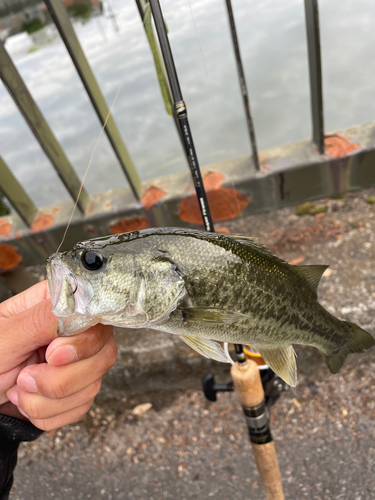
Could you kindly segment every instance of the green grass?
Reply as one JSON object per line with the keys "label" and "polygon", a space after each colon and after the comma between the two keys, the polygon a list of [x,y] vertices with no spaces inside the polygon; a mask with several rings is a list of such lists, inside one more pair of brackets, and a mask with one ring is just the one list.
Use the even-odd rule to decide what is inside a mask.
{"label": "green grass", "polygon": [[74,3],[73,5],[68,7],[67,10],[71,16],[72,15],[75,18],[80,18],[78,19],[86,20],[90,18],[92,14],[92,8],[91,4],[84,2]]}
{"label": "green grass", "polygon": [[33,19],[33,20],[26,22],[23,23],[21,29],[29,34],[31,34],[38,31],[44,27],[46,25],[38,18]]}
{"label": "green grass", "polygon": [[8,206],[4,203],[2,194],[0,192],[0,216],[2,216],[10,214],[10,211]]}

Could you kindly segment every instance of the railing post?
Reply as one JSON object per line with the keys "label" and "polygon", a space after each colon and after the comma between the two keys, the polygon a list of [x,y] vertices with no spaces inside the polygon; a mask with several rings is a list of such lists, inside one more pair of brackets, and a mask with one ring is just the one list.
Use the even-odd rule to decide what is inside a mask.
{"label": "railing post", "polygon": [[313,141],[316,145],[320,154],[324,154],[324,126],[323,103],[322,76],[320,38],[318,4],[318,0],[305,0],[305,7],[306,27],[308,52],[310,83],[310,92],[312,115]]}
{"label": "railing post", "polygon": [[19,183],[1,156],[0,157],[0,190],[5,195],[24,222],[29,226],[32,224],[37,212],[37,208],[21,185]]}
{"label": "railing post", "polygon": [[[104,125],[109,113],[109,109],[76,35],[66,10],[61,0],[45,0],[46,5],[68,51],[95,110],[102,125]],[[142,195],[142,186],[141,181],[112,115],[110,115],[106,124],[105,131],[115,153],[126,176],[130,186],[136,199],[140,199]]]}
{"label": "railing post", "polygon": [[250,104],[248,94],[244,71],[243,68],[238,39],[236,29],[234,17],[231,2],[231,0],[226,0],[227,11],[230,25],[230,29],[235,57],[237,67],[240,86],[244,107],[248,130],[252,151],[253,160],[256,170],[260,170],[258,154],[255,133]]}
{"label": "railing post", "polygon": [[[81,182],[66,156],[63,150],[54,135],[37,105],[31,95],[6,50],[1,40],[0,43],[0,77],[28,124],[30,128],[58,174],[74,201],[76,200],[81,186]],[[79,208],[83,213],[89,200],[87,192],[83,188],[78,203]]]}

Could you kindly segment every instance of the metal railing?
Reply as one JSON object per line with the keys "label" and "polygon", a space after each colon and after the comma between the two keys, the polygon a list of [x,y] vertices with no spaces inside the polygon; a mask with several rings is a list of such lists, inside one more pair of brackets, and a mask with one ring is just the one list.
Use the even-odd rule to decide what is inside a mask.
{"label": "metal railing", "polygon": [[[251,198],[252,203],[246,209],[247,213],[274,208],[306,199],[371,185],[375,182],[369,170],[369,162],[373,155],[363,156],[362,149],[355,153],[358,157],[354,162],[351,158],[333,160],[324,154],[323,98],[318,6],[318,0],[304,0],[310,81],[310,89],[312,124],[312,141],[316,147],[296,160],[270,171],[262,171],[257,151],[255,127],[251,116],[248,91],[246,85],[235,23],[235,18],[230,0],[225,0],[227,9],[230,29],[252,153],[246,161],[230,161],[239,168],[233,184]],[[153,214],[144,210],[141,199],[149,185],[142,182],[134,165],[76,35],[66,10],[60,0],[45,0],[46,5],[67,49],[100,121],[106,133],[130,186],[130,194],[124,191],[113,212],[103,209],[104,204],[100,195],[89,195],[83,187],[78,204],[82,215],[73,221],[72,234],[75,239],[108,233],[108,225],[114,218],[130,214],[145,217],[160,225],[174,223],[178,220],[177,200],[187,195],[172,189],[163,199],[166,203]],[[2,43],[0,43],[0,77],[75,203],[80,189],[81,181],[31,95]],[[27,245],[20,240],[26,240],[41,258],[51,251],[62,232],[68,218],[69,209],[62,209],[58,221],[48,228],[48,236],[41,236],[42,231],[35,228],[30,232],[19,224],[14,216],[12,220],[13,228],[10,236],[1,237],[5,241],[9,241],[17,247],[23,255],[27,255]],[[38,210],[4,161],[0,157],[0,189],[24,223],[30,227],[43,209]],[[169,103],[173,108],[171,87],[151,22],[148,0],[136,0],[137,4],[152,51],[167,110]],[[308,181],[302,188],[301,180],[310,169],[313,164],[316,168],[314,174],[316,178],[315,184]],[[349,170],[357,168],[356,175],[342,177],[344,163]],[[174,109],[173,118],[178,125],[178,113]],[[306,142],[305,148],[310,147],[311,143]]]}
{"label": "metal railing", "polygon": [[320,154],[324,154],[324,126],[323,103],[322,76],[321,59],[320,36],[319,23],[318,0],[305,0],[305,13],[308,51],[310,86],[310,92],[312,116],[313,141],[316,145]]}

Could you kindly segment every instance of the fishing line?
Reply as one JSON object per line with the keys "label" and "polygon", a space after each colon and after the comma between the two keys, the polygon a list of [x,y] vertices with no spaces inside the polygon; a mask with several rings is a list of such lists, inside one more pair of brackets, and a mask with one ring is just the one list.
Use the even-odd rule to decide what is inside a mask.
{"label": "fishing line", "polygon": [[[82,181],[71,215],[66,228],[61,242],[56,251],[58,253],[65,239],[77,206],[84,184],[87,175],[92,163],[94,155],[98,146],[98,145],[107,123],[112,113],[113,108],[116,102],[122,88],[125,82],[125,76],[124,76],[118,88],[117,92],[113,101],[111,105],[107,116],[98,137],[92,153],[87,167],[84,175]],[[109,0],[108,1],[113,15],[114,15]],[[144,26],[144,19],[142,23]]]}
{"label": "fishing line", "polygon": [[[100,140],[102,136],[109,118],[110,118],[114,106],[125,82],[125,75],[120,84],[114,99],[111,105],[107,116],[98,137],[85,172],[80,187],[75,203],[66,228],[61,241],[56,251],[58,253],[65,240],[68,231],[72,221],[84,184],[85,180],[87,176]],[[218,119],[219,119],[219,114],[216,105],[210,80],[202,47],[196,24],[192,7],[190,0],[188,2],[195,31],[201,55],[201,56],[209,89],[210,96]],[[238,198],[236,194],[235,198],[238,210],[240,208]],[[243,227],[243,231],[245,234],[245,228],[243,219],[241,216],[241,222]],[[234,190],[234,181],[232,180],[232,185]]]}
{"label": "fishing line", "polygon": [[[118,88],[117,92],[113,101],[111,105],[107,116],[98,137],[91,156],[82,181],[71,215],[66,228],[61,242],[56,251],[58,253],[65,239],[77,206],[84,184],[87,175],[93,160],[94,155],[98,146],[98,145],[107,123],[112,113],[112,110],[114,106],[122,88],[125,82],[125,76],[124,76]],[[142,21],[143,26],[145,21]]]}
{"label": "fishing line", "polygon": [[121,82],[114,99],[112,103],[107,116],[103,125],[100,133],[98,137],[94,148],[84,175],[82,181],[72,212],[66,228],[61,242],[59,246],[55,252],[58,253],[65,239],[73,217],[81,194],[86,177],[90,168],[97,148],[109,118],[110,118],[112,111],[118,97],[123,86],[125,81],[125,76]]}

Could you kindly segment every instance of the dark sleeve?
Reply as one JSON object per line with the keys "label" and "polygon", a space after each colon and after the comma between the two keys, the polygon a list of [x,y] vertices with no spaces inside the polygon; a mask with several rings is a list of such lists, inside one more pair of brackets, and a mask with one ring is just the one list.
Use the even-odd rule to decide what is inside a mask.
{"label": "dark sleeve", "polygon": [[29,422],[12,417],[0,414],[0,500],[7,500],[13,483],[13,472],[17,462],[17,452],[20,442],[25,441],[32,441],[38,438],[42,433],[42,431]]}

